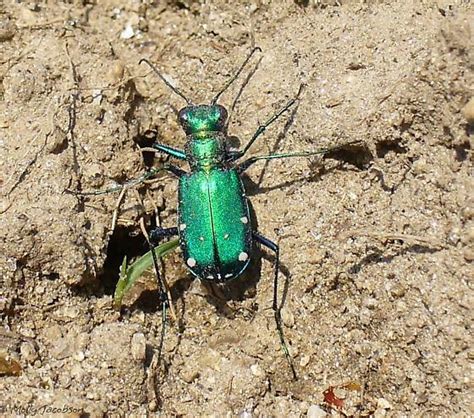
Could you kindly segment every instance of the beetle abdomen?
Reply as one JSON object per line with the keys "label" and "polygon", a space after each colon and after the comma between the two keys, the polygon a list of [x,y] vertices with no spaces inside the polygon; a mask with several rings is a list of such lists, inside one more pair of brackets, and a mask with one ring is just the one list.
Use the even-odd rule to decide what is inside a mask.
{"label": "beetle abdomen", "polygon": [[198,277],[208,280],[225,281],[236,277],[248,266],[251,250],[252,240],[248,206],[240,179],[234,169],[225,169],[215,168],[209,171],[197,171],[181,178],[179,188],[179,219],[180,241],[186,263],[192,272]]}

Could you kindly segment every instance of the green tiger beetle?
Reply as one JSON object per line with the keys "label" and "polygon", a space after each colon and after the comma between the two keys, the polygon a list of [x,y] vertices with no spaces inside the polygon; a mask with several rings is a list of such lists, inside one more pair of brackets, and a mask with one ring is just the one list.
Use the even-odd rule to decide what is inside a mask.
{"label": "green tiger beetle", "polygon": [[[224,284],[238,277],[247,268],[254,253],[255,243],[260,244],[274,253],[273,296],[272,307],[282,349],[290,367],[294,380],[297,375],[283,335],[281,308],[278,304],[279,246],[252,228],[249,206],[241,178],[242,173],[257,161],[295,157],[307,157],[330,152],[352,143],[313,151],[252,156],[242,162],[238,162],[270,125],[293,106],[298,99],[298,95],[257,129],[253,136],[241,150],[229,150],[226,124],[228,115],[226,109],[217,103],[218,99],[237,78],[255,52],[262,50],[257,47],[252,50],[238,70],[209,104],[195,105],[177,88],[169,83],[153,64],[143,58],[140,63],[145,62],[172,91],[186,101],[186,106],[179,111],[178,120],[186,135],[187,141],[183,150],[155,142],[152,148],[177,160],[186,161],[189,165],[189,172],[167,162],[163,168],[179,178],[178,221],[177,227],[153,229],[150,234],[150,248],[159,288],[163,311],[162,339],[160,345],[160,355],[165,332],[166,308],[169,303],[157,263],[156,247],[162,239],[178,236],[185,263],[193,275],[205,281]],[[169,241],[166,253],[178,242]]]}

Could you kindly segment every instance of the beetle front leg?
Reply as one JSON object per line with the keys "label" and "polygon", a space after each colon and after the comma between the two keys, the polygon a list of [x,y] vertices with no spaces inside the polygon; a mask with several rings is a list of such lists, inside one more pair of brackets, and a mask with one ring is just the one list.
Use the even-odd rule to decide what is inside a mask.
{"label": "beetle front leg", "polygon": [[104,190],[84,191],[75,191],[67,189],[65,191],[66,193],[73,194],[79,196],[95,196],[112,193],[118,192],[143,183],[147,180],[152,178],[164,170],[168,171],[174,175],[178,178],[187,173],[185,171],[171,164],[165,163],[162,167],[156,168],[152,168],[143,174],[139,177],[128,181],[122,184],[118,184],[114,186],[108,188]]}
{"label": "beetle front leg", "polygon": [[278,282],[279,264],[280,266],[279,257],[279,246],[273,242],[257,232],[253,232],[253,236],[255,240],[272,251],[273,251],[275,255],[274,272],[274,284],[273,299],[272,308],[274,312],[274,316],[280,340],[280,343],[285,356],[289,364],[294,380],[297,380],[297,376],[284,336],[282,324],[281,313],[281,308],[278,304]]}

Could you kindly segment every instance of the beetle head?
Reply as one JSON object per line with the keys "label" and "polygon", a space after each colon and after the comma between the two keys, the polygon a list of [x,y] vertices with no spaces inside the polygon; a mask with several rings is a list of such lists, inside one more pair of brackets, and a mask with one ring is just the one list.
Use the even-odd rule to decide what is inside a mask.
{"label": "beetle head", "polygon": [[179,111],[178,118],[180,124],[187,135],[194,134],[207,131],[211,132],[220,131],[224,129],[227,118],[227,111],[223,106],[216,104],[214,105],[193,105],[185,107]]}

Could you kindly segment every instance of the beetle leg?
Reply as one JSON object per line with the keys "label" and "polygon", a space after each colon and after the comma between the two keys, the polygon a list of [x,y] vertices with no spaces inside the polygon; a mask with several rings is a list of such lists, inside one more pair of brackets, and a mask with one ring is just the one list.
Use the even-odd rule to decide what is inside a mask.
{"label": "beetle leg", "polygon": [[174,236],[178,235],[178,229],[177,227],[167,228],[158,227],[149,232],[150,241],[153,246],[157,246],[163,238],[171,237]]}
{"label": "beetle leg", "polygon": [[355,140],[331,147],[326,148],[322,148],[314,151],[308,151],[288,153],[270,154],[269,155],[253,156],[242,162],[237,166],[237,170],[239,174],[243,173],[246,170],[253,164],[258,161],[263,160],[280,159],[284,158],[301,157],[309,157],[311,156],[325,154],[343,149],[345,147],[356,144],[362,141]]}
{"label": "beetle leg", "polygon": [[160,362],[164,343],[166,327],[167,317],[167,310],[169,302],[167,294],[165,290],[165,285],[159,271],[159,267],[156,254],[155,253],[155,245],[149,240],[149,246],[152,256],[154,268],[158,285],[159,296],[159,300],[162,305],[162,323],[161,330],[160,341],[158,349],[158,365]]}
{"label": "beetle leg", "polygon": [[186,172],[180,168],[175,166],[171,164],[165,164],[164,167],[164,169],[170,172],[179,178],[184,175],[186,174]]}
{"label": "beetle leg", "polygon": [[165,283],[160,274],[158,262],[155,252],[155,247],[158,245],[159,241],[166,237],[174,236],[178,234],[178,227],[166,228],[158,227],[150,231],[148,243],[152,256],[153,264],[158,285],[159,299],[162,305],[162,323],[159,347],[158,350],[158,364],[160,363],[162,351],[163,349],[165,336],[167,317],[167,310],[170,302],[167,295]]}
{"label": "beetle leg", "polygon": [[234,161],[244,155],[259,136],[264,133],[267,127],[277,120],[280,116],[291,108],[295,104],[299,97],[301,93],[303,88],[303,83],[299,89],[297,95],[292,99],[280,110],[272,116],[263,124],[258,127],[256,131],[252,137],[243,149],[243,150],[238,152],[240,153],[236,155],[232,161]]}
{"label": "beetle leg", "polygon": [[285,340],[282,326],[281,311],[281,307],[278,306],[278,283],[279,261],[279,246],[273,242],[257,232],[253,232],[253,236],[255,240],[275,253],[275,258],[274,269],[274,287],[272,308],[274,312],[274,316],[278,332],[280,338],[280,342],[282,349],[289,364],[294,380],[297,380],[297,375]]}
{"label": "beetle leg", "polygon": [[67,189],[65,191],[66,193],[73,194],[79,196],[94,196],[118,192],[140,184],[150,179],[160,172],[166,170],[170,172],[178,178],[187,173],[185,171],[171,164],[166,163],[163,167],[150,169],[139,177],[128,181],[122,184],[118,184],[103,190],[87,191],[75,191]]}
{"label": "beetle leg", "polygon": [[151,147],[157,150],[174,158],[181,160],[185,160],[187,159],[186,155],[184,151],[170,146],[158,143],[154,143]]}
{"label": "beetle leg", "polygon": [[162,167],[158,168],[153,168],[149,170],[143,174],[139,177],[128,181],[122,184],[117,184],[104,190],[98,190],[86,192],[67,190],[64,192],[68,193],[81,196],[98,195],[107,194],[117,192],[134,186],[140,184],[153,177],[164,169],[168,169],[168,167]]}

